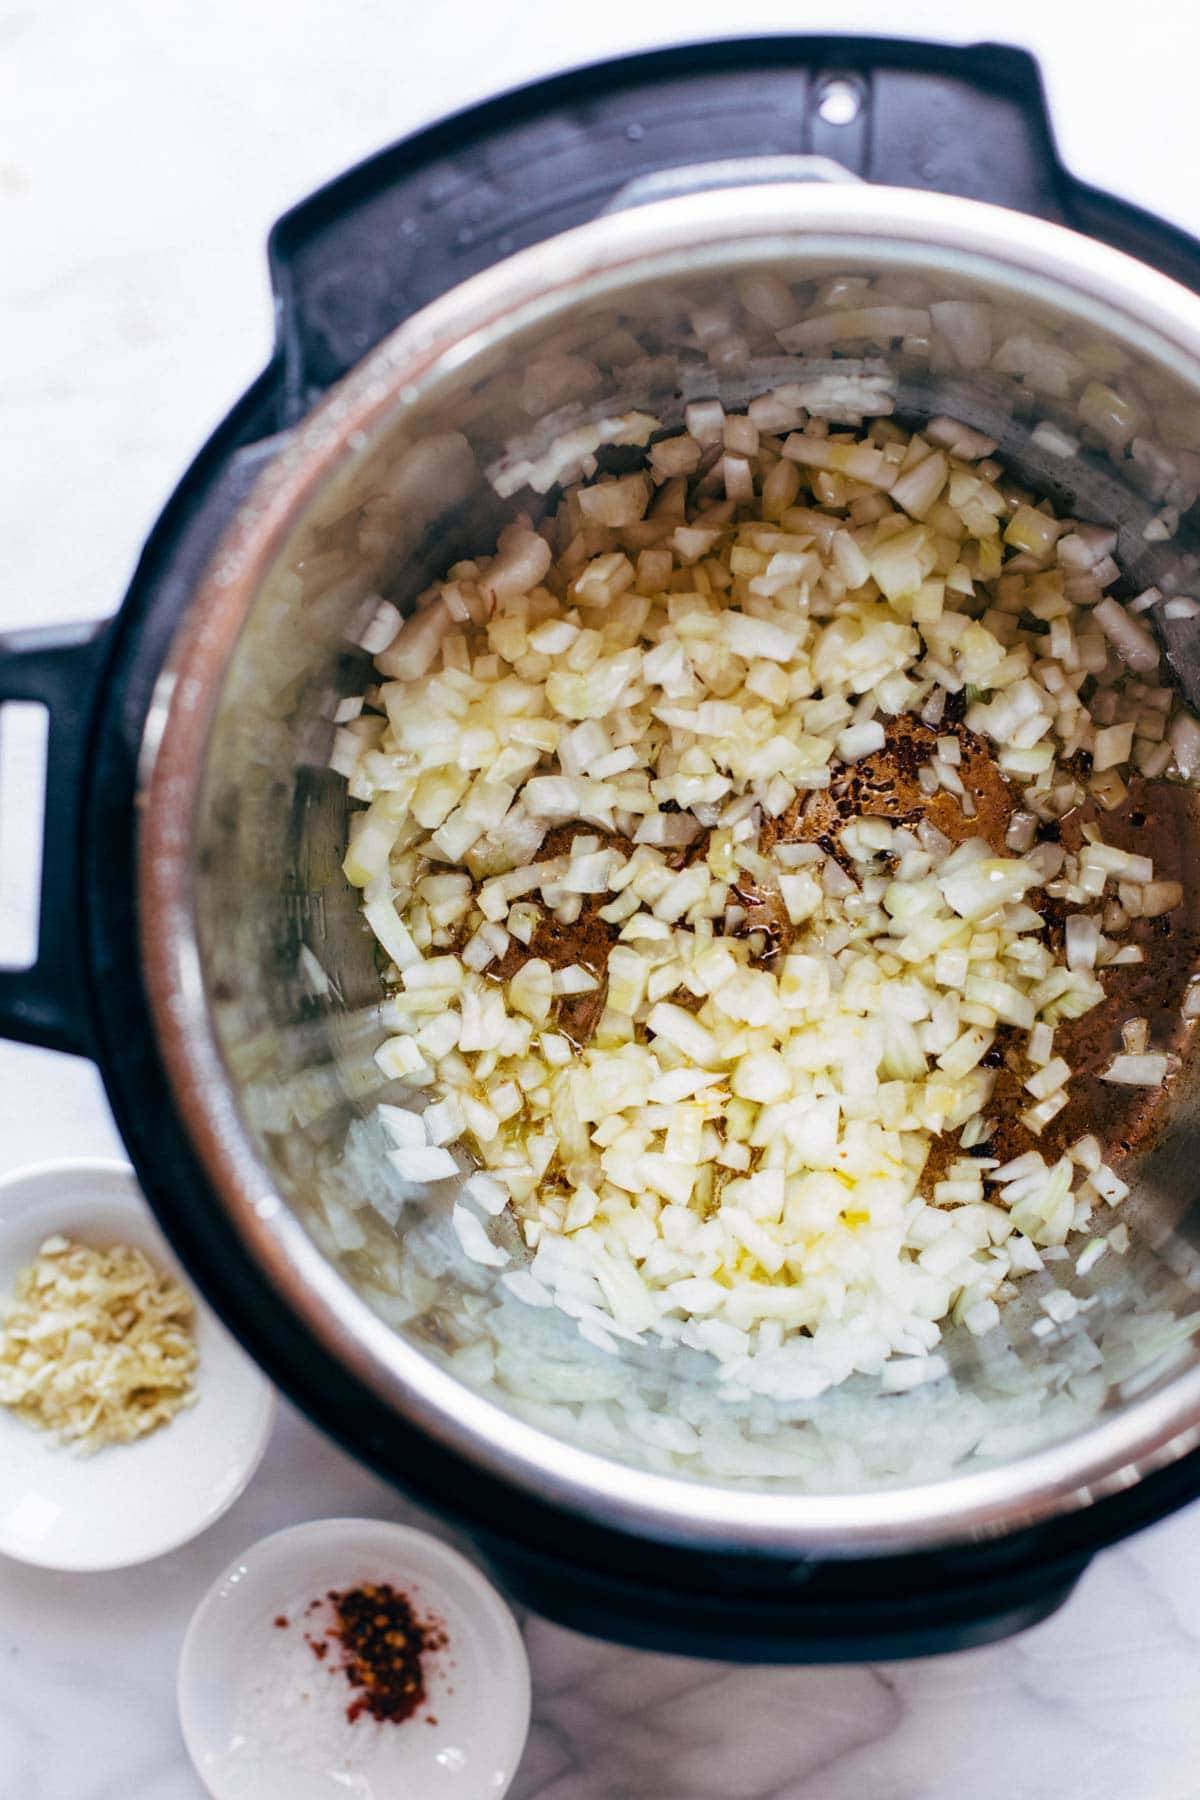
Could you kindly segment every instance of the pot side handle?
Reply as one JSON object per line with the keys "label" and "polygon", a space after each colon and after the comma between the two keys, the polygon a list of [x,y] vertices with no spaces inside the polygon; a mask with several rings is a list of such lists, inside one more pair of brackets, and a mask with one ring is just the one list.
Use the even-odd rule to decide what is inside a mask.
{"label": "pot side handle", "polygon": [[102,625],[88,623],[0,635],[0,707],[9,702],[34,702],[46,707],[49,724],[46,761],[44,816],[36,961],[29,967],[0,967],[0,1036],[55,1050],[91,1056],[94,1042],[82,943],[87,927],[78,891],[78,844],[82,820],[82,792],[96,678],[107,640]]}

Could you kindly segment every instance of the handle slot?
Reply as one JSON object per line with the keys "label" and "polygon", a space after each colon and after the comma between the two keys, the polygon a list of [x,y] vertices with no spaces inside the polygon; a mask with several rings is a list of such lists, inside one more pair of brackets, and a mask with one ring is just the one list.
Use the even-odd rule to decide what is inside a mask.
{"label": "handle slot", "polygon": [[0,971],[25,971],[36,965],[40,938],[39,899],[45,832],[45,797],[49,734],[49,712],[44,704],[34,701],[12,701],[0,706]]}
{"label": "handle slot", "polygon": [[32,817],[43,819],[39,872],[10,847],[11,811],[6,808],[0,819],[6,875],[38,895],[35,942],[32,960],[21,966],[0,967],[0,1036],[78,1054],[92,1054],[94,1043],[83,946],[86,923],[79,893],[78,852],[84,777],[96,679],[105,646],[99,626],[90,624],[13,634],[0,638],[0,710],[10,713],[15,702],[42,711],[46,737],[40,801]]}

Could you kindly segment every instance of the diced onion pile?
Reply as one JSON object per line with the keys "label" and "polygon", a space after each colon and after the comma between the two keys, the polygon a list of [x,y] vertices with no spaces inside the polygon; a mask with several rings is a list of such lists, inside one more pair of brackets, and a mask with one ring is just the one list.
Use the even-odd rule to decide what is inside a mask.
{"label": "diced onion pile", "polygon": [[140,1249],[123,1245],[100,1250],[56,1236],[45,1240],[34,1263],[22,1272],[0,1326],[0,1401],[22,1418],[85,1453],[142,1437],[170,1420],[195,1400],[194,1376],[197,1365],[192,1302],[179,1283],[159,1272]]}
{"label": "diced onion pile", "polygon": [[[1075,854],[1041,830],[1090,798],[1102,810],[1121,804],[1128,774],[1193,776],[1197,725],[1159,675],[1159,648],[1140,611],[1105,594],[1118,577],[1113,532],[1056,516],[1005,476],[987,439],[948,418],[913,436],[884,419],[851,436],[814,417],[783,438],[708,401],[688,408],[687,431],[651,444],[646,470],[572,486],[539,530],[520,520],[503,533],[495,557],[456,564],[375,656],[382,682],[339,729],[332,759],[359,802],[344,869],[392,966],[379,1065],[419,1107],[385,1106],[397,1173],[417,1185],[456,1178],[451,1218],[464,1252],[531,1305],[558,1304],[603,1349],[650,1336],[709,1352],[740,1390],[802,1399],[863,1370],[899,1390],[941,1373],[940,1321],[988,1332],[1016,1278],[1128,1190],[1091,1136],[1050,1164],[1034,1150],[1003,1166],[977,1150],[991,1136],[989,1051],[1005,1026],[1025,1045],[1026,1126],[1035,1139],[1066,1104],[1072,1069],[1054,1049],[1055,1027],[1098,1003],[1104,966],[1142,960],[1128,924],[1179,904],[1177,887],[1088,827]],[[1004,849],[874,817],[848,820],[835,847],[775,829],[848,764],[885,746],[889,721],[908,713],[942,734],[920,781],[974,816],[952,719],[985,738],[1018,797]],[[548,919],[565,931],[590,918],[616,935],[606,962],[553,964],[530,948]],[[1165,1055],[1136,1040],[1108,1071],[1112,1081],[1156,1085],[1169,1073]],[[1030,897],[1046,893],[1068,912],[1063,951],[1053,951]],[[920,1183],[933,1139],[955,1133],[960,1151],[926,1195]],[[774,944],[738,896],[769,893],[787,940]],[[595,994],[595,1030],[573,1043],[561,1009]],[[517,1263],[502,1213],[515,1214],[529,1258]]]}

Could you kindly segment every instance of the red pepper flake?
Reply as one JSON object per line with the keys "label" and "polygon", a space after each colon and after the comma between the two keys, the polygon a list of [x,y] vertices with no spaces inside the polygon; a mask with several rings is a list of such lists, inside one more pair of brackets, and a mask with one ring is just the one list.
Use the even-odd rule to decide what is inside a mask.
{"label": "red pepper flake", "polygon": [[286,1629],[289,1625],[289,1621],[287,1617],[283,1615],[278,1615],[273,1622],[276,1629]]}
{"label": "red pepper flake", "polygon": [[[341,1592],[331,1591],[325,1596],[334,1611],[335,1624],[326,1637],[341,1646],[343,1673],[359,1694],[347,1707],[347,1719],[352,1723],[365,1714],[381,1721],[399,1723],[413,1716],[427,1699],[423,1658],[446,1647],[445,1625],[435,1619],[419,1620],[408,1597],[385,1583],[366,1584]],[[310,1637],[306,1639],[318,1658],[323,1661],[329,1646]]]}

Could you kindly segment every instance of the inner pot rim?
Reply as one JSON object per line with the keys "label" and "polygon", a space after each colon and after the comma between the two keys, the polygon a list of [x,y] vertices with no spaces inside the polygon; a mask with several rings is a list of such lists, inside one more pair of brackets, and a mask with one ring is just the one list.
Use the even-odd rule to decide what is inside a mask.
{"label": "inner pot rim", "polygon": [[376,1315],[320,1252],[275,1189],[239,1111],[208,1009],[196,935],[193,847],[207,749],[227,668],[253,601],[303,515],[329,481],[364,453],[395,417],[486,350],[582,299],[687,269],[778,259],[801,252],[910,261],[914,245],[959,275],[987,271],[1072,304],[1078,313],[1121,322],[1123,340],[1173,363],[1200,393],[1200,300],[1183,287],[1128,257],[1058,226],[977,202],[898,189],[785,183],[691,194],[598,220],[495,265],[430,305],[387,337],[296,429],[235,518],[205,573],[167,659],[147,718],[138,781],[140,949],[159,1043],[184,1125],[248,1253],[320,1344],[379,1397],[444,1446],[539,1497],[647,1537],[795,1554],[892,1554],[1009,1532],[1088,1505],[1181,1458],[1200,1442],[1200,1364],[1072,1437],[1001,1465],[906,1486],[850,1494],[765,1492],[632,1468],[559,1439],[521,1420],[439,1368]]}

